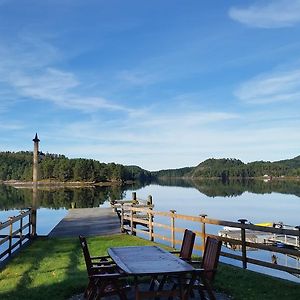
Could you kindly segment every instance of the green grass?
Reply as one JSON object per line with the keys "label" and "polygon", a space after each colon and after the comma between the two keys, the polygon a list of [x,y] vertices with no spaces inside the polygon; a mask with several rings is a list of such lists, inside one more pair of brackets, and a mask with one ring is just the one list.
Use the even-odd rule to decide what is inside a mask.
{"label": "green grass", "polygon": [[224,264],[219,264],[218,268],[218,272],[214,283],[214,287],[233,297],[233,299],[248,300],[284,300],[282,299],[291,300],[300,300],[300,284],[284,280],[259,273]]}
{"label": "green grass", "polygon": [[[5,300],[29,299],[58,300],[66,299],[75,294],[83,292],[87,284],[87,276],[81,249],[77,238],[61,239],[56,239],[38,238],[28,247],[24,249],[15,257],[0,272],[0,299]],[[235,299],[299,299],[300,291],[300,285],[260,274],[221,264],[219,267],[218,274],[215,283],[215,288],[230,295]],[[88,239],[91,255],[105,255],[107,248],[116,246],[137,245],[148,245],[152,243],[142,239],[126,235],[117,235],[109,237],[96,237]]]}

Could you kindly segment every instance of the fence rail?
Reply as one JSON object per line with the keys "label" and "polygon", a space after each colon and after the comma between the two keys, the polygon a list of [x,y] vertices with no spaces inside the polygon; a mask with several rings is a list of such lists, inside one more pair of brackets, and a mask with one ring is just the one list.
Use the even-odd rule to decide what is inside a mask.
{"label": "fence rail", "polygon": [[18,247],[20,247],[25,244],[25,242],[30,240],[36,233],[36,227],[35,223],[36,217],[36,210],[30,208],[26,211],[21,211],[19,215],[7,218],[9,219],[4,222],[0,222],[0,260],[2,261],[7,258],[11,256],[14,250]]}
{"label": "fence rail", "polygon": [[[251,249],[257,249],[277,253],[285,254],[294,257],[299,261],[300,255],[300,227],[298,226],[293,229],[277,228],[265,226],[260,226],[246,223],[247,220],[241,219],[237,222],[213,219],[209,218],[205,215],[193,216],[178,214],[173,210],[166,212],[155,211],[151,208],[139,207],[123,203],[120,208],[121,220],[121,231],[125,231],[134,235],[137,233],[148,235],[148,239],[152,241],[158,239],[169,242],[174,249],[176,245],[181,245],[181,240],[176,239],[176,232],[184,232],[185,228],[176,226],[176,220],[183,220],[198,223],[201,230],[195,232],[202,242],[195,245],[194,249],[203,251],[205,244],[205,240],[207,236],[214,236],[221,240],[224,244],[228,243],[240,246],[241,251],[240,255],[232,253],[221,251],[221,256],[240,261],[242,262],[243,268],[247,269],[247,264],[249,263],[273,269],[289,272],[295,274],[300,274],[300,269],[269,262],[248,257],[247,252]],[[251,231],[288,236],[295,239],[297,242],[296,249],[281,248],[268,244],[253,242],[246,237]],[[218,236],[207,232],[207,224],[218,226],[224,226],[237,229],[239,232],[239,237],[234,239],[233,238]],[[162,228],[168,230],[168,236],[163,235],[155,232],[157,228]],[[156,215],[170,220],[163,223],[154,222]],[[142,225],[143,229],[137,228],[137,225]]]}

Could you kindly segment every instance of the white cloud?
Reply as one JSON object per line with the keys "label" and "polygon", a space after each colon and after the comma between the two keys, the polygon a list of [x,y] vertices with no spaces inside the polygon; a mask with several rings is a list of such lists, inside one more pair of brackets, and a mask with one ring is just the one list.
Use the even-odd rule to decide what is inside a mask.
{"label": "white cloud", "polygon": [[273,28],[290,27],[296,25],[300,20],[300,0],[277,0],[273,1],[260,1],[246,8],[242,8],[232,7],[229,11],[229,15],[232,19],[247,25],[251,27],[268,28]]}
{"label": "white cloud", "polygon": [[63,129],[69,134],[61,133],[61,146],[56,136],[51,138],[53,146],[47,147],[47,151],[63,153],[70,157],[81,157],[92,158],[107,162],[113,161],[124,164],[137,164],[144,168],[151,170],[189,166],[195,165],[210,157],[220,158],[225,157],[239,158],[245,161],[262,160],[276,160],[296,156],[299,147],[300,131],[294,129],[299,127],[299,120],[285,124],[270,124],[268,119],[255,127],[255,117],[252,121],[253,116],[248,114],[246,122],[254,124],[248,128],[237,126],[226,128],[226,122],[221,122],[220,126],[196,126],[192,128],[178,122],[177,127],[162,126],[159,132],[150,126],[147,130],[139,131],[133,126],[125,128],[121,126],[103,127],[100,122],[82,123],[73,124]]}
{"label": "white cloud", "polygon": [[208,149],[210,144],[219,145],[223,139],[221,130],[227,123],[239,118],[239,115],[222,112],[190,112],[190,111],[178,113],[177,111],[169,111],[168,113],[156,114],[149,112],[145,113],[141,116],[136,116],[122,120],[113,120],[107,121],[99,119],[95,119],[84,121],[79,121],[59,126],[48,135],[47,139],[51,140],[55,146],[52,148],[47,147],[47,151],[53,152],[57,153],[59,151],[71,157],[82,157],[98,159],[107,162],[114,161],[126,164],[137,164],[149,169],[157,169],[165,167],[175,167],[184,166],[190,164],[191,157],[197,157],[203,149]]}
{"label": "white cloud", "polygon": [[[84,85],[74,73],[67,72],[51,66],[60,60],[59,51],[51,45],[45,42],[35,39],[30,36],[25,35],[21,38],[19,48],[12,45],[9,50],[9,47],[0,46],[0,81],[7,91],[12,90],[16,100],[20,96],[39,101],[47,101],[64,108],[80,110],[86,112],[94,112],[101,109],[122,111],[131,114],[139,114],[138,110],[120,105],[113,102],[100,96],[90,96],[85,93],[81,93],[80,91]],[[1,107],[6,107],[3,103]]]}
{"label": "white cloud", "polygon": [[241,101],[252,104],[265,104],[279,102],[283,102],[300,101],[300,70],[290,70],[283,72],[276,72],[260,75],[246,82],[242,83],[240,87],[235,91],[235,94]]}

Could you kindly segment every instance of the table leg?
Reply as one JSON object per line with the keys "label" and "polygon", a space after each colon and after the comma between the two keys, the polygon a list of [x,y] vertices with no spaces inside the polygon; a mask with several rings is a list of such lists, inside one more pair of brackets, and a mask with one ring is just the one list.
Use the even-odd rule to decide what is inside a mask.
{"label": "table leg", "polygon": [[134,278],[135,293],[135,300],[139,300],[140,299],[139,296],[140,296],[138,284],[138,278],[136,275]]}

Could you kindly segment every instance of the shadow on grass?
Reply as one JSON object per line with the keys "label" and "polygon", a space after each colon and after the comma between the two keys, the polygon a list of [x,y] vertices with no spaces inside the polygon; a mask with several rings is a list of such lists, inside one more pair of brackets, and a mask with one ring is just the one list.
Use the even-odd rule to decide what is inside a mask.
{"label": "shadow on grass", "polygon": [[1,276],[4,280],[2,281],[4,285],[0,290],[0,299],[7,299],[11,300],[24,299],[55,299],[59,300],[67,299],[74,294],[84,291],[87,281],[87,277],[83,262],[80,246],[77,239],[38,239],[29,248],[14,259],[10,263],[2,272]]}

